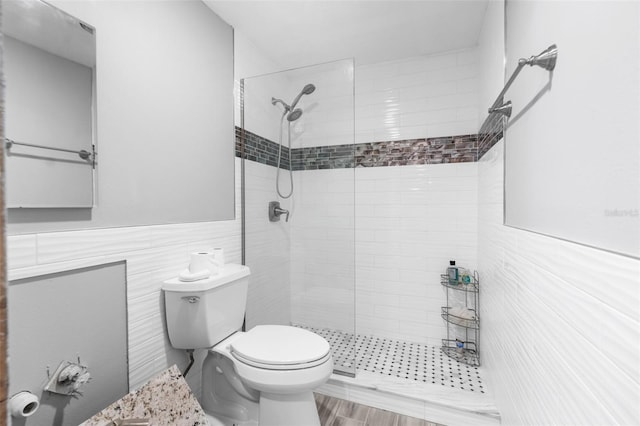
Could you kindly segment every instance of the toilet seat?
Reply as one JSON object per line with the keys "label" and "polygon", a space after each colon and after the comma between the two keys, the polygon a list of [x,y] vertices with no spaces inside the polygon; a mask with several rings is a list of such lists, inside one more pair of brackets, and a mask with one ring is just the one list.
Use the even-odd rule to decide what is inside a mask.
{"label": "toilet seat", "polygon": [[309,331],[291,326],[271,325],[259,325],[250,330],[240,337],[232,342],[230,346],[230,353],[240,362],[258,368],[274,370],[295,370],[309,368],[323,364],[331,358],[330,346],[325,339]]}

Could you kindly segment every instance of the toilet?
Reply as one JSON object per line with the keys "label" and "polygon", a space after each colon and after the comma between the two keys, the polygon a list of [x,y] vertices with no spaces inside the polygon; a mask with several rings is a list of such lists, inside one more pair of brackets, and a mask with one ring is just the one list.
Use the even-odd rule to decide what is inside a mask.
{"label": "toilet", "polygon": [[320,426],[317,410],[312,390],[327,381],[334,367],[329,344],[324,338],[304,329],[281,325],[259,325],[246,332],[240,331],[244,320],[250,271],[246,265],[226,264],[217,275],[199,281],[183,282],[176,278],[164,282],[163,286],[168,334],[172,347],[180,349],[209,349],[202,367],[202,408],[222,424],[273,426]]}

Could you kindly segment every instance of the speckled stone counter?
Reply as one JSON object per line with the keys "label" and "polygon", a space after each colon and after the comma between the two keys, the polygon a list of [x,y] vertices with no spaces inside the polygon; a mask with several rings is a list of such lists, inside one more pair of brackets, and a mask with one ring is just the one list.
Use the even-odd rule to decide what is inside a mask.
{"label": "speckled stone counter", "polygon": [[208,426],[205,414],[177,367],[175,365],[152,379],[146,384],[137,390],[126,395],[80,425],[81,426],[106,426],[112,424],[112,420],[130,418],[149,418],[151,426]]}

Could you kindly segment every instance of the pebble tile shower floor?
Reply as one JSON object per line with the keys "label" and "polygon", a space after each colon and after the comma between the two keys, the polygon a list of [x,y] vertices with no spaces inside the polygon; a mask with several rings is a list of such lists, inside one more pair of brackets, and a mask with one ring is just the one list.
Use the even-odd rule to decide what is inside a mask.
{"label": "pebble tile shower floor", "polygon": [[331,347],[335,365],[339,370],[341,366],[348,370],[352,368],[355,359],[354,352],[358,354],[356,368],[361,370],[399,378],[450,387],[472,392],[485,393],[483,384],[478,367],[460,363],[444,354],[439,347],[432,347],[422,344],[369,336],[357,335],[355,347],[353,347],[353,334],[335,330],[302,326],[298,326],[319,334],[327,340]]}

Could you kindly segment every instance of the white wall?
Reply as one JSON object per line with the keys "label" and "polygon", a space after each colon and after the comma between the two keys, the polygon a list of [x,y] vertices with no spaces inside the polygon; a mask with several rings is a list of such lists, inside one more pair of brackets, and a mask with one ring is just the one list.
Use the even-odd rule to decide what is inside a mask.
{"label": "white wall", "polygon": [[478,131],[478,102],[479,84],[478,51],[474,48],[464,50],[433,55],[408,58],[404,60],[361,66],[356,65],[355,77],[356,81],[356,143],[379,141],[473,134]]}
{"label": "white wall", "polygon": [[491,106],[502,89],[505,82],[505,64],[504,35],[504,0],[493,0],[488,2],[483,25],[479,38],[478,49],[479,56],[478,60],[479,76],[479,93],[478,122],[480,126],[487,117],[487,110]]}
{"label": "white wall", "polygon": [[[126,266],[124,262],[110,264],[21,280],[12,283],[7,289],[8,309],[8,359],[10,363],[7,380],[9,385],[8,394],[14,395],[21,391],[30,391],[40,399],[41,405],[37,411],[26,419],[12,418],[14,426],[36,426],[60,424],[62,418],[66,424],[79,424],[128,392],[126,289]],[[47,382],[47,369],[53,377],[62,361],[82,364],[88,368],[92,380],[79,389],[83,397],[74,397],[47,392],[42,388]]]}
{"label": "white wall", "polygon": [[[174,363],[183,371],[188,361],[183,352],[172,349],[166,335],[163,304],[160,288],[162,281],[176,276],[188,264],[190,253],[215,247],[224,247],[227,262],[241,263],[240,182],[240,159],[235,159],[235,219],[227,221],[97,229],[93,230],[20,234],[7,237],[9,280],[118,260],[127,260],[127,283],[129,358],[129,381],[132,389],[139,387],[154,375]],[[261,275],[261,268],[254,265],[250,298],[248,308],[249,322],[271,322],[271,313],[288,316],[288,273],[271,266]],[[243,74],[250,75],[273,71],[271,63],[244,41],[241,35],[235,33],[236,44],[245,47],[236,51],[236,83]],[[188,376],[188,381],[194,391],[200,393],[200,369],[197,363]],[[261,303],[262,297],[269,294],[282,294],[286,292],[286,297],[281,297],[282,304],[275,307]],[[262,283],[278,283],[277,293],[271,293],[272,288]],[[276,276],[287,277],[285,282],[277,280]],[[250,209],[257,215],[262,209]],[[249,212],[248,223],[253,219]]]}
{"label": "white wall", "polygon": [[[127,291],[129,334],[129,379],[132,390],[139,387],[151,377],[175,362],[183,371],[188,361],[183,351],[172,350],[166,335],[161,287],[162,281],[174,277],[189,264],[189,253],[223,246],[227,262],[241,263],[240,233],[240,159],[235,159],[235,194],[235,220],[227,221],[113,228],[14,235],[7,238],[9,280],[120,260],[127,260]],[[247,222],[249,227],[256,221],[266,232],[248,249],[250,257],[253,250],[276,255],[281,254],[284,265],[278,268],[269,258],[250,264],[253,273],[247,314],[249,326],[259,323],[285,323],[289,321],[288,238],[278,235],[272,240],[273,232],[277,233],[283,231],[266,220],[266,203],[251,204],[252,196],[274,198],[257,187],[248,189],[249,204]],[[248,176],[257,176],[257,182],[264,182],[275,177],[275,168],[248,163]],[[189,374],[188,381],[194,391],[200,392],[200,371],[197,363]],[[248,52],[252,58],[259,58],[258,52]],[[273,188],[273,182],[265,183],[268,188]],[[259,62],[255,62],[256,69],[261,69]]]}
{"label": "white wall", "polygon": [[245,79],[244,94],[245,109],[244,114],[244,124],[246,129],[274,142],[278,142],[279,132],[278,124],[283,112],[281,105],[274,105],[270,102],[273,97],[282,99],[289,104],[292,99],[287,99],[286,90],[291,83],[286,74],[280,73],[276,65],[262,54],[240,31],[234,31],[234,38],[235,47],[234,54],[234,73],[236,102],[235,119],[236,126],[241,127],[241,92],[240,87],[241,79]]}
{"label": "white wall", "polygon": [[[638,122],[640,108],[640,1],[608,2],[573,2],[569,1],[539,2],[515,1],[507,3],[507,68],[512,70],[520,57],[538,53],[554,42],[558,47],[558,64],[552,73],[536,67],[524,70],[510,89],[507,98],[513,100],[513,115],[510,120],[508,134],[518,142],[507,145],[505,174],[505,222],[512,226],[562,238],[640,258],[640,128]],[[567,174],[567,167],[572,167],[571,174]]]}
{"label": "white wall", "polygon": [[[234,114],[236,126],[240,127],[241,121],[240,79],[249,78],[279,71],[277,65],[263,55],[257,47],[240,31],[234,29],[234,75],[235,109]],[[260,127],[253,132],[260,134]],[[255,116],[254,120],[259,118]],[[269,137],[265,134],[264,137]]]}
{"label": "white wall", "polygon": [[[189,253],[223,246],[228,262],[240,263],[240,167],[239,160],[232,161],[233,138],[229,121],[229,138],[215,139],[228,148],[227,167],[235,166],[235,175],[221,184],[231,186],[231,179],[236,180],[232,195],[238,203],[217,203],[235,215],[235,219],[215,222],[183,223],[179,217],[172,217],[177,223],[169,225],[127,226],[56,232],[47,232],[28,223],[7,238],[9,280],[119,260],[127,260],[127,283],[129,358],[129,379],[131,388],[135,389],[154,375],[176,362],[182,371],[189,362],[184,352],[172,349],[166,335],[161,287],[162,281],[174,277],[189,264]],[[156,76],[159,80],[179,71],[180,58],[176,58],[169,67],[165,49],[136,50],[127,40],[127,34],[118,32],[123,23],[117,20],[125,16],[137,30],[143,31],[143,23],[151,27],[144,36],[152,38],[164,18],[179,32],[178,23],[186,23],[192,35],[195,22],[211,27],[210,17],[217,19],[206,7],[195,2],[179,3],[151,2],[147,4],[84,4],[60,1],[56,5],[96,25],[98,38],[98,67],[98,121],[103,167],[115,167],[121,175],[113,181],[107,176],[99,176],[109,188],[109,197],[99,199],[110,209],[120,206],[118,214],[135,222],[144,222],[135,206],[140,203],[140,198],[128,199],[145,188],[144,180],[153,178],[150,173],[140,180],[122,173],[121,143],[131,143],[126,150],[134,149],[145,160],[127,168],[128,173],[143,173],[150,167],[162,167],[164,176],[170,178],[176,174],[170,163],[156,158],[154,132],[164,132],[162,139],[170,138],[173,147],[177,137],[189,137],[180,121],[171,119],[162,122],[162,114],[154,115],[152,110],[164,103],[151,104],[156,95],[172,101],[179,98],[157,87],[169,88],[160,81],[152,82],[145,77],[154,96],[148,97],[139,80],[122,70],[122,57],[137,63],[144,50],[166,66],[160,67],[167,72]],[[189,374],[188,381],[194,391],[199,392],[200,386],[199,362]],[[185,201],[179,209],[198,209]],[[69,220],[64,227],[78,228],[77,223]],[[207,132],[190,127],[200,138]],[[172,185],[162,188],[163,192],[176,190]],[[108,37],[117,33],[125,39]],[[127,103],[127,109],[120,109],[121,102]],[[179,106],[188,115],[191,109]],[[118,185],[119,178],[125,178],[126,182]],[[108,143],[118,145],[107,150]],[[159,207],[153,201],[146,206]],[[145,60],[145,67],[153,63]],[[125,44],[131,49],[122,49]]]}
{"label": "white wall", "polygon": [[[226,221],[114,228],[29,234],[7,237],[8,268],[9,280],[121,260],[127,260],[127,282],[129,365],[129,378],[131,389],[137,388],[154,375],[176,363],[182,371],[188,363],[185,353],[171,348],[166,332],[161,287],[163,281],[174,277],[188,266],[190,253],[223,246],[227,262],[239,264],[241,259],[239,206],[236,206],[236,220]],[[194,391],[200,392],[200,365],[196,366],[188,375],[188,381]],[[239,199],[239,164],[236,164],[236,198]]]}
{"label": "white wall", "polygon": [[54,0],[54,5],[96,27],[97,53],[96,88],[97,98],[96,119],[98,162],[96,169],[96,205],[90,210],[12,210],[8,212],[9,234],[122,226],[191,222],[233,218],[233,167],[234,147],[232,74],[232,29],[200,1],[86,2]]}
{"label": "white wall", "polygon": [[[479,269],[483,279],[481,312],[484,362],[504,424],[541,425],[568,425],[637,424],[640,413],[640,293],[637,286],[640,281],[640,261],[572,243],[504,226],[502,222],[503,203],[502,190],[504,140],[484,156],[479,164]],[[506,144],[515,142],[507,138]]]}
{"label": "white wall", "polygon": [[[267,207],[269,202],[278,199],[275,189],[276,168],[251,161],[245,161],[246,196],[246,263],[252,271],[248,296],[246,324],[248,329],[258,324],[290,324],[290,248],[289,225],[283,221],[273,223],[268,220]],[[235,39],[236,126],[240,126],[240,80],[245,78],[245,111],[244,124],[246,129],[274,142],[278,142],[280,119],[282,115],[282,108],[271,104],[271,97],[285,97],[284,89],[288,86],[287,76],[275,73],[278,68],[256,48],[241,32],[235,31]],[[289,176],[283,170],[283,189]],[[283,201],[282,208],[289,208],[289,202]],[[237,198],[238,206],[241,198]]]}
{"label": "white wall", "polygon": [[[478,164],[478,265],[483,284],[481,288],[482,350],[488,378],[502,416],[502,423],[508,425],[595,425],[612,424],[635,425],[640,417],[640,291],[640,261],[572,243],[503,226],[503,172],[504,150],[511,144],[524,142],[508,136],[491,149]],[[500,46],[503,42],[502,3],[490,1],[481,41],[481,52],[489,46]],[[483,65],[483,87],[490,103],[502,87],[502,81],[498,80],[500,57],[496,55]],[[524,137],[532,138],[535,133],[529,128]],[[597,127],[603,123],[591,122],[589,127]]]}

